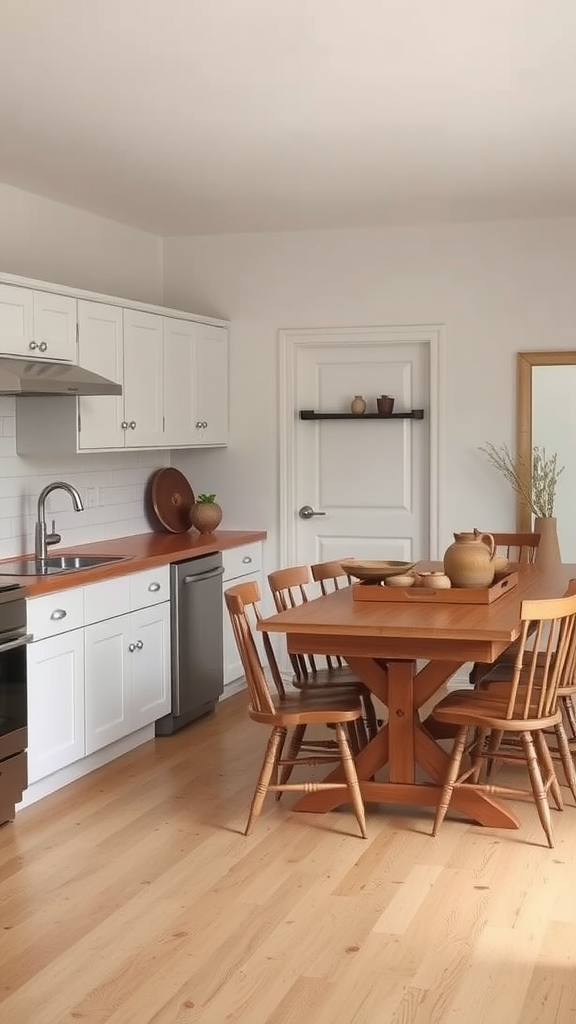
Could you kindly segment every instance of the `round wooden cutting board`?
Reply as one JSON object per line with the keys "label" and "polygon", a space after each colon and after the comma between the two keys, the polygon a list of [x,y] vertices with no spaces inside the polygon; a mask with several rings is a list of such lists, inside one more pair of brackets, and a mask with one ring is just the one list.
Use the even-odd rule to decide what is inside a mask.
{"label": "round wooden cutting board", "polygon": [[151,505],[154,513],[162,527],[169,532],[176,533],[186,532],[192,527],[190,513],[195,500],[194,493],[186,477],[177,469],[170,467],[166,467],[157,471],[152,477],[150,491]]}

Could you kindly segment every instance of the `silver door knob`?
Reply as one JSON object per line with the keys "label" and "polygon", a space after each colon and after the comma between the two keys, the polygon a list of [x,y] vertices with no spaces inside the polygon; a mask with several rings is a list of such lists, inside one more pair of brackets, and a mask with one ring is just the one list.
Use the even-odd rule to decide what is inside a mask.
{"label": "silver door knob", "polygon": [[315,511],[310,505],[305,505],[300,508],[298,513],[299,517],[306,520],[316,516],[324,516],[327,514],[324,512]]}

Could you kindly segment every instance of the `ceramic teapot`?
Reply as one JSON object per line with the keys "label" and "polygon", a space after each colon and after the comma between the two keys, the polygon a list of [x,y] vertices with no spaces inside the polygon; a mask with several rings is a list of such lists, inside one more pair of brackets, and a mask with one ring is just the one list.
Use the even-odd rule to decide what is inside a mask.
{"label": "ceramic teapot", "polygon": [[450,579],[453,586],[467,588],[488,586],[493,582],[495,573],[495,544],[493,536],[488,533],[466,532],[454,533],[454,543],[449,546],[444,555],[444,571]]}

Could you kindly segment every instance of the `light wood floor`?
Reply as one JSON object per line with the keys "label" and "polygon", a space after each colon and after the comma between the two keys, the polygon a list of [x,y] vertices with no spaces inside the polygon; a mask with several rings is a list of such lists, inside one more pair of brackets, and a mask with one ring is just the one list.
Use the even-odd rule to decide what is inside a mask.
{"label": "light wood floor", "polygon": [[517,804],[524,826],[520,832],[493,831],[447,819],[438,839],[430,838],[431,812],[408,816],[382,807],[368,809],[369,841],[358,839],[354,817],[347,809],[325,816],[291,815],[289,794],[278,805],[270,796],[251,838],[240,835],[267,732],[246,718],[242,693],[221,704],[217,714],[172,737],[155,740],[17,815],[17,820],[0,828],[0,1021],[4,1024],[229,1024],[481,1024],[570,1024],[576,1020],[576,808],[553,814],[557,848],[548,851],[531,804]]}

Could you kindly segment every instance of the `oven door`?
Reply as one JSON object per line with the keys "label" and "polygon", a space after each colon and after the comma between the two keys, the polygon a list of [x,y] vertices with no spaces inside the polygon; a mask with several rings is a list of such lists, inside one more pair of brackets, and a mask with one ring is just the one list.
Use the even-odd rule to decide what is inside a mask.
{"label": "oven door", "polygon": [[33,637],[22,630],[15,630],[14,633],[0,633],[0,761],[27,748],[27,691],[26,646]]}

